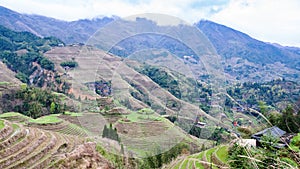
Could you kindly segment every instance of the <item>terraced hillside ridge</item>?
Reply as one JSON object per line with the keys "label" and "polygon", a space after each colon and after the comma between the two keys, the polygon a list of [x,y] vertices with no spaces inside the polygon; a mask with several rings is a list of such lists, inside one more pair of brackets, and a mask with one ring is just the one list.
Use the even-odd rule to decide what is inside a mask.
{"label": "terraced hillside ridge", "polygon": [[[75,100],[80,100],[80,104],[81,112],[91,112],[103,115],[103,118],[99,117],[103,124],[97,123],[96,119],[86,113],[82,113],[89,116],[73,118],[69,116],[59,116],[66,121],[82,126],[98,136],[102,134],[103,125],[109,125],[110,123],[116,128],[124,146],[125,147],[139,157],[144,156],[149,149],[154,149],[150,145],[154,146],[153,141],[159,145],[163,145],[162,149],[167,149],[182,140],[185,140],[191,144],[197,145],[199,150],[204,140],[191,138],[186,132],[188,132],[189,125],[193,125],[197,115],[200,115],[207,119],[207,125],[213,128],[217,125],[227,128],[232,128],[231,122],[233,117],[225,116],[221,119],[220,114],[213,116],[205,112],[197,105],[176,97],[169,91],[163,88],[151,78],[139,72],[136,68],[141,67],[140,63],[130,60],[124,60],[119,57],[89,46],[66,46],[64,47],[56,47],[45,53],[45,56],[51,60],[64,79],[72,83],[71,94],[75,96]],[[93,82],[102,80],[110,83],[113,91],[113,95],[106,97],[101,97],[96,94]],[[172,124],[162,116],[155,109],[163,108],[165,112],[166,116],[178,115],[182,119],[182,123],[187,123],[185,131],[177,125]],[[136,112],[146,107],[155,111],[152,115],[140,115]],[[67,61],[74,61],[79,65],[74,68],[64,67],[60,64]],[[124,112],[117,111],[111,114],[117,108],[123,109]],[[99,101],[104,100],[105,104],[95,102],[96,98]],[[245,119],[249,120],[252,118],[245,115]],[[138,93],[138,96],[133,97],[134,93]],[[168,102],[173,102],[173,106]]]}
{"label": "terraced hillside ridge", "polygon": [[0,168],[4,169],[15,168],[30,168],[34,169],[45,168],[89,168],[87,167],[96,168],[112,168],[111,164],[96,152],[96,143],[90,142],[86,142],[82,137],[68,135],[32,127],[26,127],[22,124],[2,119],[0,121],[3,126],[0,131]]}
{"label": "terraced hillside ridge", "polygon": [[[74,94],[76,99],[77,97],[93,100],[98,97],[92,89],[89,88],[84,84],[102,80],[111,81],[114,92],[114,98],[118,100],[121,103],[129,102],[131,109],[138,110],[149,106],[145,100],[138,99],[132,96],[132,93],[140,93],[149,99],[151,105],[155,105],[158,107],[163,107],[167,115],[175,115],[179,108],[180,110],[181,116],[187,117],[194,120],[196,115],[201,115],[207,118],[211,125],[220,123],[217,117],[213,117],[206,113],[198,106],[177,98],[168,91],[164,89],[148,77],[138,72],[132,67],[127,64],[138,65],[139,63],[135,62],[125,63],[122,58],[112,55],[100,50],[90,47],[81,47],[68,46],[64,47],[57,47],[45,53],[45,56],[54,62],[59,72],[64,75],[64,78],[72,82],[72,94]],[[66,70],[59,65],[64,61],[68,61],[73,59],[78,63],[78,67],[72,70]],[[175,107],[166,106],[169,99],[181,107]],[[218,124],[230,129],[230,125],[225,123]]]}
{"label": "terraced hillside ridge", "polygon": [[194,154],[187,156],[182,156],[173,161],[172,163],[167,166],[163,167],[166,169],[206,169],[210,168],[217,169],[225,169],[230,167],[227,163],[228,151],[228,145],[220,145],[218,146],[210,149]]}

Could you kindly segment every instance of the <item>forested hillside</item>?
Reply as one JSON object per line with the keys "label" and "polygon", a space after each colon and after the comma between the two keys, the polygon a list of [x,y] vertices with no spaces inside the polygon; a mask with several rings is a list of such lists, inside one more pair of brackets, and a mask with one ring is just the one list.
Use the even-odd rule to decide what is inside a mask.
{"label": "forested hillside", "polygon": [[[60,76],[55,70],[54,64],[50,60],[43,56],[43,52],[44,53],[52,48],[52,47],[65,44],[62,41],[54,37],[49,37],[41,38],[29,32],[16,32],[8,29],[0,25],[0,58],[2,62],[6,64],[8,68],[15,72],[16,72],[16,77],[25,83],[34,85],[39,87],[50,88],[54,90],[66,92],[65,91],[66,84],[61,81]],[[63,86],[59,85],[63,83]]]}
{"label": "forested hillside", "polygon": [[[59,95],[53,95],[51,91],[68,92],[68,84],[62,81],[61,77],[55,69],[54,63],[47,58],[43,56],[46,51],[51,50],[51,48],[60,45],[65,45],[62,41],[54,37],[49,37],[41,38],[29,32],[16,32],[8,29],[0,25],[0,60],[12,71],[16,73],[15,77],[25,84],[20,86],[2,82],[1,87],[1,110],[4,112],[8,112],[13,111],[21,113],[34,118],[37,118],[44,115],[56,113],[62,113],[67,106],[62,104]],[[0,77],[0,81],[5,80]],[[44,90],[40,88],[48,89]]]}
{"label": "forested hillside", "polygon": [[[267,82],[260,83],[256,82],[251,82],[239,83],[235,85],[228,88],[227,90],[228,94],[234,98],[238,103],[246,107],[254,108],[259,110],[259,102],[265,102],[266,106],[270,106],[270,109],[283,110],[288,104],[297,105],[300,99],[300,84],[297,82],[290,81],[283,79],[278,79]],[[234,108],[234,103],[228,100],[227,105]]]}

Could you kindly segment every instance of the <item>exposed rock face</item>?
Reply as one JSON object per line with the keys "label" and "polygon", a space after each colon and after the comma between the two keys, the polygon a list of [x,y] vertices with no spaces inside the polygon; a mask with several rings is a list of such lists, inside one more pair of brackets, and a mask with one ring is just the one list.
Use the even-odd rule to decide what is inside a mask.
{"label": "exposed rock face", "polygon": [[72,152],[62,155],[63,160],[58,167],[59,168],[70,168],[74,169],[76,168],[80,169],[85,168],[109,169],[114,168],[110,162],[108,161],[97,152],[96,151],[96,143],[90,142],[83,144],[77,146]]}

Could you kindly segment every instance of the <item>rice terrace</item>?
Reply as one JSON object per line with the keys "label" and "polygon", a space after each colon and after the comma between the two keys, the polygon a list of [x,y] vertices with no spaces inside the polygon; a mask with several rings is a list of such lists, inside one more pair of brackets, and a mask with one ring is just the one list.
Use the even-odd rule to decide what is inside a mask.
{"label": "rice terrace", "polygon": [[174,1],[107,1],[103,0],[87,1],[76,0],[60,2],[29,0],[0,2],[0,169],[199,169],[295,169],[300,168],[300,54],[299,35],[299,2],[295,0],[267,2],[267,0],[213,1],[202,0]]}

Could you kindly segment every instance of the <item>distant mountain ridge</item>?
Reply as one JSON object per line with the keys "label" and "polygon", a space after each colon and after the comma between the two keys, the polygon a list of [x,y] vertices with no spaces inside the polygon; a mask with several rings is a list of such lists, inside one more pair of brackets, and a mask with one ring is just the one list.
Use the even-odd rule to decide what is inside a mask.
{"label": "distant mountain ridge", "polygon": [[225,26],[209,21],[203,20],[195,24],[208,38],[212,43],[216,49],[218,53],[225,57],[225,59],[231,58],[236,56],[240,56],[243,58],[255,63],[263,63],[267,64],[268,63],[281,62],[287,64],[300,70],[300,61],[295,60],[299,58],[300,50],[299,48],[285,47],[278,45],[263,42],[252,38],[246,34]]}
{"label": "distant mountain ridge", "polygon": [[38,15],[34,15],[22,14],[0,6],[0,18],[1,20],[0,24],[13,30],[18,31],[28,31],[33,33],[39,36],[54,36],[59,38],[68,44],[73,43],[83,43],[97,30],[102,26],[114,20],[113,18],[106,17],[100,18],[96,18],[91,20],[87,19],[80,19],[82,20],[67,22],[69,21],[64,21],[48,17]]}
{"label": "distant mountain ridge", "polygon": [[229,74],[233,79],[238,80],[247,81],[251,80],[258,81],[266,81],[278,78],[285,78],[299,81],[300,75],[300,48],[294,47],[287,47],[276,44],[272,44],[260,41],[253,38],[246,34],[223,25],[218,24],[207,20],[203,20],[195,24],[207,37],[214,46],[217,51],[224,59],[224,69],[225,73]]}
{"label": "distant mountain ridge", "polygon": [[[220,24],[205,20],[202,20],[195,24],[210,41],[215,48],[218,54],[222,56],[225,75],[229,81],[268,81],[273,79],[284,78],[296,81],[299,81],[300,77],[300,48],[294,47],[287,47],[276,44],[272,44],[260,41],[253,38],[246,34]],[[22,14],[13,11],[3,7],[0,7],[0,24],[13,30],[20,31],[28,31],[40,36],[54,36],[59,38],[68,44],[77,43],[86,43],[91,36],[98,30],[105,25],[115,20],[115,18],[104,17],[102,18],[96,18],[91,20],[87,19],[69,22],[55,19],[43,16]],[[152,40],[158,39],[153,36],[145,35],[139,37],[131,38],[121,46],[121,52],[119,49],[115,50],[114,54],[119,55],[122,53],[131,53],[132,47],[137,49],[145,47],[151,48]],[[170,51],[174,50],[170,44],[172,41],[165,39],[163,43],[158,45]],[[192,52],[181,47],[172,52],[176,54],[180,53],[182,56],[191,54]],[[144,43],[149,39],[151,43]]]}

